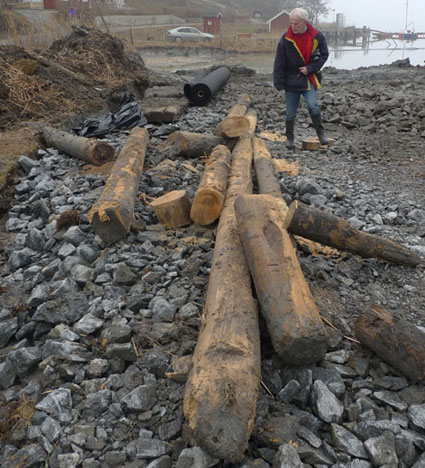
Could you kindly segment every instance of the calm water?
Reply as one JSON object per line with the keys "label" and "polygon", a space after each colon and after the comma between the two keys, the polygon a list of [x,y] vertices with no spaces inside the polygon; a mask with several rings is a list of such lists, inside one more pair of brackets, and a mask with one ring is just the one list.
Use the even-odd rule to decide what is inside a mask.
{"label": "calm water", "polygon": [[[272,73],[274,54],[231,54],[227,52],[208,49],[191,50],[189,55],[186,48],[184,55],[181,49],[150,51],[146,49],[140,52],[148,67],[155,70],[164,71],[191,70],[217,64],[230,65],[242,65],[254,69],[259,73],[267,74]],[[365,66],[389,64],[397,60],[409,58],[412,65],[425,65],[425,39],[419,39],[413,42],[393,40],[371,43],[368,49],[363,49],[359,46],[346,46],[330,47],[330,56],[325,66],[332,66],[339,69],[354,69]]]}

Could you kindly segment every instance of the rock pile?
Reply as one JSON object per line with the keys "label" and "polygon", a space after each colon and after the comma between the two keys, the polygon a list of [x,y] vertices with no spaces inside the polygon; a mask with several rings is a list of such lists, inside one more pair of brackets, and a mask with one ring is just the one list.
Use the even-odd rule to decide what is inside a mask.
{"label": "rock pile", "polygon": [[[103,468],[236,467],[242,468],[299,467],[367,468],[372,467],[425,467],[425,389],[422,383],[411,382],[353,340],[353,321],[373,302],[405,315],[405,320],[425,327],[425,292],[423,286],[423,266],[413,269],[332,251],[316,252],[309,244],[300,244],[300,261],[320,311],[328,326],[329,348],[324,360],[316,366],[286,367],[277,360],[265,331],[262,338],[262,381],[253,433],[245,460],[232,466],[192,446],[186,432],[182,406],[184,384],[166,378],[176,358],[192,354],[202,320],[202,309],[214,244],[214,228],[187,227],[168,231],[158,224],[151,207],[142,201],[183,187],[192,200],[203,169],[202,161],[181,161],[163,141],[175,129],[208,133],[223,119],[235,97],[242,90],[251,96],[259,116],[258,131],[282,133],[284,118],[280,95],[266,84],[268,77],[235,77],[207,108],[190,108],[175,125],[148,125],[151,141],[138,191],[144,195],[136,204],[137,220],[126,239],[108,247],[95,235],[86,217],[89,210],[100,194],[106,177],[97,171],[82,170],[79,163],[53,149],[40,150],[36,160],[22,156],[19,162],[24,174],[15,188],[16,200],[5,225],[12,238],[2,253],[4,260],[0,268],[0,396],[3,420],[0,465],[7,467]],[[322,100],[329,133],[337,142],[330,150],[286,153],[282,141],[268,142],[273,158],[284,157],[300,166],[299,176],[280,174],[281,189],[288,202],[297,198],[342,216],[361,229],[394,239],[424,254],[425,223],[422,148],[423,119],[415,113],[421,104],[421,69],[402,70],[389,68],[354,72],[333,72]],[[79,224],[56,226],[60,215],[71,210],[79,211]],[[298,120],[297,138],[311,133],[305,110]],[[117,149],[126,139],[125,133],[108,138]]]}

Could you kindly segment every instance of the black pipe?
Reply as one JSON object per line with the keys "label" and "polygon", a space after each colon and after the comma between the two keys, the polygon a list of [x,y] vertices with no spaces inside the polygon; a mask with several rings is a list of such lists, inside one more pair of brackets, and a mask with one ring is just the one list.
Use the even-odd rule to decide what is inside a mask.
{"label": "black pipe", "polygon": [[208,75],[209,71],[205,69],[200,71],[195,75],[194,79],[184,85],[184,93],[186,97],[190,100],[190,93],[193,86],[195,84],[207,75]]}
{"label": "black pipe", "polygon": [[192,85],[190,92],[190,101],[197,106],[203,106],[207,105],[213,96],[226,84],[230,77],[230,69],[224,66],[215,70]]}

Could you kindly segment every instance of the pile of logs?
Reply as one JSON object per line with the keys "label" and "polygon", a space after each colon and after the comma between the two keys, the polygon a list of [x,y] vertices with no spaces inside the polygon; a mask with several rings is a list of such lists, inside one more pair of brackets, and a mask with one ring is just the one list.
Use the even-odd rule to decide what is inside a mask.
{"label": "pile of logs", "polygon": [[[366,257],[374,257],[414,267],[423,261],[419,256],[393,241],[382,239],[356,229],[343,219],[295,201],[288,207],[283,199],[270,154],[263,140],[254,136],[257,118],[251,109],[249,96],[242,96],[211,136],[178,131],[173,137],[176,154],[186,157],[199,157],[207,155],[205,170],[192,204],[184,190],[176,190],[159,197],[151,203],[159,221],[167,228],[184,226],[192,221],[200,225],[209,225],[218,220],[217,234],[203,316],[203,324],[187,378],[184,400],[184,412],[193,441],[215,457],[235,463],[243,458],[253,427],[257,398],[261,379],[259,310],[264,318],[273,347],[283,364],[304,365],[321,361],[327,350],[327,333],[307,282],[302,272],[291,235],[300,236],[325,245]],[[96,233],[109,243],[116,242],[128,233],[134,217],[134,206],[148,142],[148,132],[137,127],[131,133],[116,160],[101,196],[89,212],[89,219]],[[413,380],[425,379],[425,335],[413,326],[404,325],[388,311],[374,307],[356,322],[356,336],[360,341]],[[76,136],[68,148],[63,142],[67,137],[52,129],[44,131],[45,140],[77,157],[97,164],[109,158],[108,149],[103,146],[97,151],[95,142]],[[253,194],[252,164],[255,171],[259,194]],[[169,378],[183,378],[181,373],[172,373]]]}

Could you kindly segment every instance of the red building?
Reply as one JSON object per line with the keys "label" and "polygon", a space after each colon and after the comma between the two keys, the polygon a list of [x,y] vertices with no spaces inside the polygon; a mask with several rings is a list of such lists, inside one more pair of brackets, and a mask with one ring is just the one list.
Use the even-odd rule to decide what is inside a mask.
{"label": "red building", "polygon": [[288,30],[290,23],[289,13],[285,9],[278,14],[269,20],[268,19],[269,31],[271,33],[276,33],[282,34]]}
{"label": "red building", "polygon": [[206,16],[203,17],[203,32],[205,32],[211,34],[216,34],[220,33],[221,27],[221,21],[222,15],[219,11],[217,14],[210,14]]}

